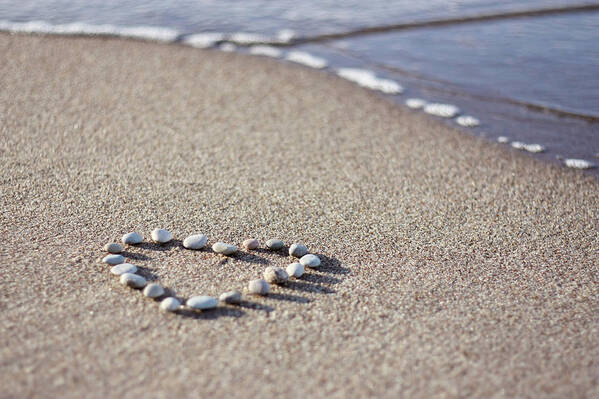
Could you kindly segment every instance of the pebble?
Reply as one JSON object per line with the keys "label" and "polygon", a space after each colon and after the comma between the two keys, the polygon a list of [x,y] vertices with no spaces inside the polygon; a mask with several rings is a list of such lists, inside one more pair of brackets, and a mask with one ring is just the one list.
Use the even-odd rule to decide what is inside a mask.
{"label": "pebble", "polygon": [[307,267],[316,268],[320,266],[321,262],[318,256],[311,254],[307,254],[300,259],[300,263],[304,266]]}
{"label": "pebble", "polygon": [[266,242],[266,246],[271,250],[279,250],[283,248],[284,247],[284,243],[282,240],[276,239],[271,239]]}
{"label": "pebble", "polygon": [[126,273],[134,273],[137,271],[137,267],[135,265],[128,263],[122,263],[112,267],[110,271],[113,274],[119,276]]}
{"label": "pebble", "polygon": [[259,241],[256,239],[248,239],[243,242],[243,245],[246,249],[251,250],[257,249],[259,245]]}
{"label": "pebble", "polygon": [[115,265],[123,263],[125,259],[122,255],[114,254],[112,255],[108,255],[103,258],[102,261],[103,262],[111,265]]}
{"label": "pebble", "polygon": [[121,284],[126,285],[133,288],[142,288],[146,286],[147,282],[145,278],[141,276],[131,273],[125,273],[121,275],[120,280]]}
{"label": "pebble", "polygon": [[289,276],[297,278],[301,277],[304,273],[304,266],[300,263],[292,263],[287,266],[286,270]]}
{"label": "pebble", "polygon": [[238,248],[234,245],[228,244],[221,242],[217,242],[212,246],[212,250],[216,253],[222,254],[225,255],[231,255],[237,252]]}
{"label": "pebble", "polygon": [[564,162],[567,167],[578,169],[589,169],[594,167],[594,164],[586,160],[582,159],[565,159]]}
{"label": "pebble", "polygon": [[503,144],[505,144],[509,142],[509,138],[505,136],[500,136],[497,138],[497,142]]}
{"label": "pebble", "polygon": [[305,245],[297,243],[295,243],[290,246],[289,251],[289,255],[299,258],[300,258],[308,253],[307,247]]}
{"label": "pebble", "polygon": [[249,282],[248,288],[250,293],[252,294],[261,295],[265,295],[269,293],[270,291],[270,286],[267,281],[261,279],[257,279]]}
{"label": "pebble", "polygon": [[124,244],[133,245],[140,244],[143,240],[143,238],[139,233],[135,232],[129,232],[131,233],[124,234],[121,239]]}
{"label": "pebble", "polygon": [[181,305],[180,301],[173,297],[168,297],[161,301],[161,302],[159,306],[161,310],[171,312],[177,311],[180,307]]}
{"label": "pebble", "polygon": [[285,269],[278,267],[274,267],[270,266],[265,269],[264,274],[264,278],[268,283],[281,284],[285,283],[289,280],[289,276]]}
{"label": "pebble", "polygon": [[192,309],[205,310],[212,309],[216,308],[218,304],[218,300],[216,298],[209,296],[195,296],[190,298],[186,301],[186,305]]}
{"label": "pebble", "polygon": [[122,252],[123,251],[123,247],[120,244],[116,243],[109,243],[104,246],[104,250],[110,253],[114,254],[118,254]]}
{"label": "pebble", "polygon": [[146,286],[143,292],[143,295],[150,298],[156,298],[162,296],[165,292],[164,288],[160,285],[155,283],[153,283]]}
{"label": "pebble", "polygon": [[186,238],[183,242],[183,246],[188,249],[198,250],[204,248],[207,242],[207,238],[205,235],[201,234],[195,234],[197,235],[192,235]]}
{"label": "pebble", "polygon": [[459,108],[453,105],[449,104],[433,103],[429,103],[424,106],[424,112],[433,115],[441,117],[449,118],[453,118],[460,112]]}
{"label": "pebble", "polygon": [[242,294],[238,291],[229,291],[231,292],[227,292],[220,295],[219,300],[222,302],[230,304],[238,304],[241,302],[242,298]]}
{"label": "pebble", "polygon": [[459,125],[465,127],[476,127],[480,125],[480,121],[476,118],[468,115],[464,115],[457,117],[455,121]]}
{"label": "pebble", "polygon": [[427,103],[425,100],[417,98],[408,98],[405,103],[407,107],[414,109],[420,109],[424,107]]}
{"label": "pebble", "polygon": [[164,229],[154,229],[151,233],[151,237],[154,242],[163,244],[166,243],[170,242],[173,238],[172,234],[168,231]]}

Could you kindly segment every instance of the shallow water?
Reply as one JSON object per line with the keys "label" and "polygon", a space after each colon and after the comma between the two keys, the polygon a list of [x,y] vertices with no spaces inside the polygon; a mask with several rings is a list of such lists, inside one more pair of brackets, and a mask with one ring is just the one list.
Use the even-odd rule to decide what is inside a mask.
{"label": "shallow water", "polygon": [[[434,0],[418,3],[411,0],[331,1],[268,1],[264,0],[232,1],[192,1],[88,0],[84,1],[46,0],[0,1],[0,29],[40,32],[109,34],[182,42],[201,47],[228,39],[247,44],[252,41],[273,41],[283,44],[281,58],[294,58],[299,50],[323,58],[332,72],[340,68],[360,68],[371,72],[347,74],[357,83],[375,90],[392,87],[403,89],[388,91],[402,104],[410,97],[458,105],[462,114],[471,115],[480,120],[480,126],[463,129],[494,140],[500,136],[508,136],[510,140],[542,145],[547,150],[534,156],[555,161],[556,157],[587,159],[598,165],[599,140],[599,9],[539,16],[514,17],[466,23],[455,23],[389,31],[385,26],[509,13],[517,11],[599,4],[589,1],[529,0],[525,2],[510,0],[499,2],[488,0]],[[317,38],[325,35],[359,31],[371,28],[382,30],[374,34],[357,33],[333,40],[311,40],[295,43],[292,38]],[[219,33],[211,36],[192,36],[203,32]],[[229,45],[220,48],[230,51],[234,48]]]}

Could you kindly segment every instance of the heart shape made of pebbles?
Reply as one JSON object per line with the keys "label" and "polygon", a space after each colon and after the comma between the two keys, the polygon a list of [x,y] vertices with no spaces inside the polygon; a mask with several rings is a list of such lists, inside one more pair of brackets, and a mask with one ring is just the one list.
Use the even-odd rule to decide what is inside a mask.
{"label": "heart shape made of pebbles", "polygon": [[[121,239],[123,244],[111,243],[105,245],[103,250],[109,253],[100,260],[111,267],[110,272],[118,277],[122,284],[135,290],[142,290],[143,295],[159,302],[159,309],[184,315],[195,315],[218,308],[222,312],[237,315],[243,314],[241,307],[270,311],[275,309],[263,303],[252,302],[249,298],[261,297],[303,303],[312,302],[309,298],[299,294],[326,294],[335,293],[331,286],[342,281],[333,275],[346,275],[350,270],[341,266],[338,260],[321,254],[310,254],[306,246],[300,243],[294,243],[287,247],[282,240],[275,239],[267,240],[263,248],[256,239],[244,240],[241,251],[236,245],[220,242],[208,246],[208,238],[202,234],[194,234],[181,241],[174,238],[168,230],[156,229],[151,232],[151,241],[145,241],[141,234],[134,232],[123,235]],[[237,277],[235,282],[228,282],[231,274]],[[193,295],[179,296],[179,292]]]}

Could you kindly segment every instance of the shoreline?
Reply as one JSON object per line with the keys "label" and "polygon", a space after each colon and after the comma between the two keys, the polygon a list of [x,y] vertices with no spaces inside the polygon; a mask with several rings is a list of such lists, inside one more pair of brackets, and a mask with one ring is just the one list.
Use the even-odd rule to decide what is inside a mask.
{"label": "shoreline", "polygon": [[[599,354],[599,296],[596,264],[599,184],[595,177],[550,164],[463,133],[439,120],[399,107],[384,97],[326,73],[265,58],[129,40],[1,35],[3,89],[0,93],[1,155],[5,171],[2,192],[3,259],[0,334],[6,344],[0,351],[0,377],[6,396],[117,397],[140,395],[194,397],[203,396],[376,397],[489,396],[503,391],[506,396],[590,397],[599,390],[595,360]],[[274,286],[272,296],[247,298],[246,306],[227,305],[210,312],[161,313],[155,302],[120,284],[99,261],[103,245],[132,230],[147,236],[155,228],[167,228],[178,241],[193,233],[207,234],[209,245],[220,240],[238,245],[248,238],[303,242],[323,259],[323,268],[288,286]],[[259,277],[266,266],[280,266],[290,262],[287,256],[262,250],[225,259],[207,251],[188,251],[176,241],[173,245],[126,247],[126,258],[181,296],[212,295],[243,287],[249,279]]]}

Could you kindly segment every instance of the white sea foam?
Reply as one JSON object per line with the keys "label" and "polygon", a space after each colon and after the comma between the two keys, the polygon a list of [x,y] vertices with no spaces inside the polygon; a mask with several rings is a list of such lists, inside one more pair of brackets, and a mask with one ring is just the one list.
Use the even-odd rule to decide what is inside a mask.
{"label": "white sea foam", "polygon": [[406,106],[413,109],[420,109],[424,107],[427,103],[425,100],[417,98],[410,98],[405,101]]}
{"label": "white sea foam", "polygon": [[283,52],[279,49],[271,46],[261,45],[257,45],[250,47],[249,51],[251,53],[250,54],[270,57],[277,58],[281,57],[282,53]]}
{"label": "white sea foam", "polygon": [[456,123],[461,126],[466,127],[476,127],[480,125],[480,121],[476,118],[468,115],[464,115],[456,118]]}
{"label": "white sea foam", "polygon": [[59,35],[91,35],[114,36],[133,38],[164,42],[172,42],[179,36],[179,32],[173,29],[160,27],[144,26],[121,27],[109,24],[97,25],[84,23],[52,24],[42,21],[34,21],[19,23],[7,21],[0,21],[0,30],[12,32],[23,33],[58,34]]}
{"label": "white sea foam", "polygon": [[500,136],[497,138],[497,142],[503,144],[505,144],[509,142],[509,138],[505,136]]}
{"label": "white sea foam", "polygon": [[273,41],[268,37],[263,35],[252,33],[240,32],[231,34],[228,38],[228,40],[237,44],[246,45],[256,43],[263,43]]}
{"label": "white sea foam", "polygon": [[385,79],[377,77],[372,71],[355,68],[341,68],[336,71],[339,76],[356,83],[361,86],[389,94],[398,94],[403,92],[403,87],[393,80]]}
{"label": "white sea foam", "polygon": [[233,52],[237,50],[237,46],[235,44],[226,42],[226,43],[221,44],[219,47],[220,50],[226,52]]}
{"label": "white sea foam", "polygon": [[519,141],[515,141],[511,143],[511,147],[516,148],[514,149],[524,150],[526,145],[525,143]]}
{"label": "white sea foam", "polygon": [[593,163],[589,161],[581,159],[565,159],[564,162],[567,167],[578,169],[589,169],[594,167]]}
{"label": "white sea foam", "polygon": [[329,64],[326,60],[322,58],[314,56],[306,52],[300,51],[292,51],[287,54],[286,59],[289,61],[305,65],[313,68],[320,69],[324,68]]}
{"label": "white sea foam", "polygon": [[224,34],[217,32],[205,32],[187,36],[183,39],[183,43],[196,48],[208,48],[214,46],[218,42],[224,40]]}
{"label": "white sea foam", "polygon": [[539,153],[545,151],[545,147],[543,145],[539,144],[527,144],[524,146],[524,150],[525,150],[532,153]]}
{"label": "white sea foam", "polygon": [[277,41],[283,43],[288,43],[292,41],[296,36],[296,32],[290,29],[283,29],[278,32],[277,37]]}
{"label": "white sea foam", "polygon": [[434,103],[430,103],[424,106],[424,112],[429,114],[446,118],[452,118],[456,116],[460,112],[459,108],[455,106],[450,104]]}

